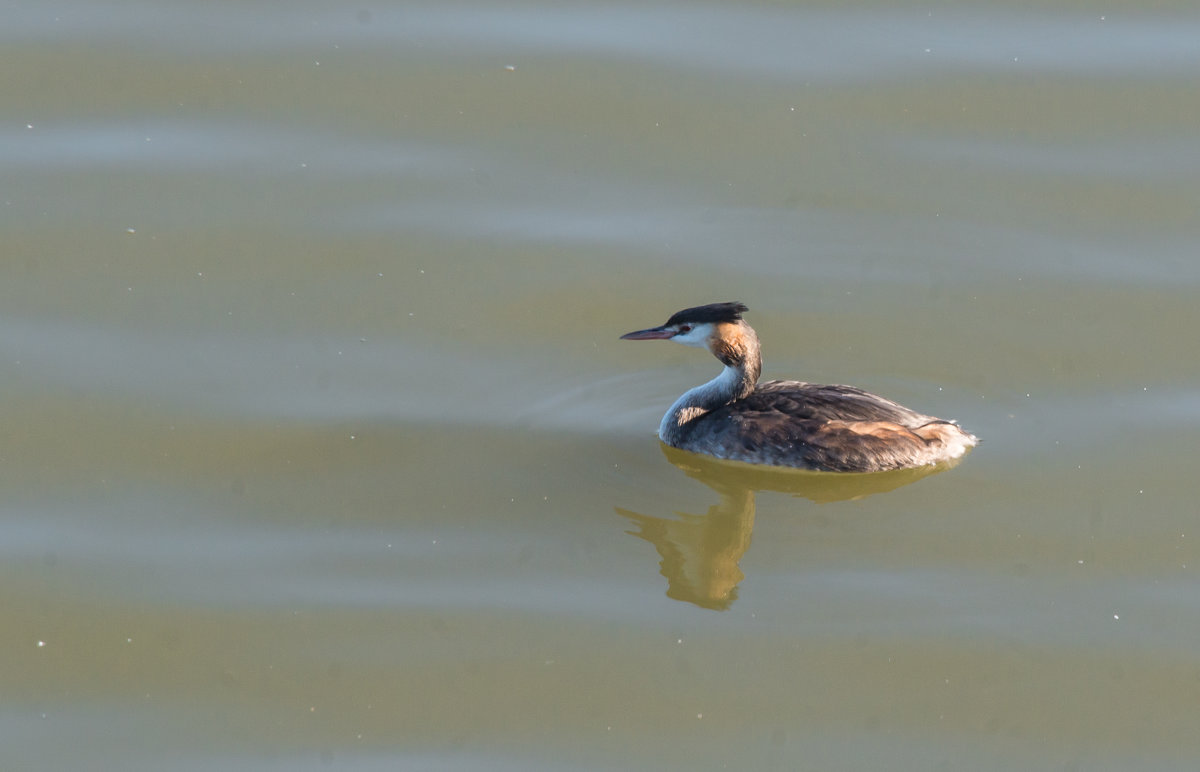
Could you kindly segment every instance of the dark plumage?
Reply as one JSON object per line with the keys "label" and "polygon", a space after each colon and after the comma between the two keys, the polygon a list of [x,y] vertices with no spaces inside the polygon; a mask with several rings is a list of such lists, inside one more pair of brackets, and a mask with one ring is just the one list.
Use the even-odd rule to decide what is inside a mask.
{"label": "dark plumage", "polygon": [[685,424],[678,439],[678,447],[690,447],[722,458],[747,460],[777,466],[788,466],[827,471],[874,471],[933,463],[924,459],[941,444],[943,427],[956,434],[962,432],[950,422],[924,415],[857,388],[843,385],[822,385],[793,381],[761,382],[748,397],[724,404]]}
{"label": "dark plumage", "polygon": [[672,326],[684,323],[696,324],[722,322],[734,322],[742,319],[741,315],[749,310],[747,306],[739,302],[723,302],[694,307],[678,311],[669,318],[665,326]]}

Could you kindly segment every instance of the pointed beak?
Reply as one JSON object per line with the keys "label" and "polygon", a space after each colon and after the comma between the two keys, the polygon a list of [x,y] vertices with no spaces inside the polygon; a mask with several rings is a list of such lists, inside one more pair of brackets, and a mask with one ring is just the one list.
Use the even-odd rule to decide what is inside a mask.
{"label": "pointed beak", "polygon": [[625,340],[648,340],[669,339],[673,337],[677,334],[676,330],[666,327],[657,327],[648,329],[631,332],[621,336],[620,339]]}

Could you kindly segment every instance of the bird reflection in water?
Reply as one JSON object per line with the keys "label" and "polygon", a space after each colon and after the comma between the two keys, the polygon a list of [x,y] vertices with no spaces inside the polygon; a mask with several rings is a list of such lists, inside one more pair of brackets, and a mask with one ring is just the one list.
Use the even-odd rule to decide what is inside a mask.
{"label": "bird reflection in water", "polygon": [[779,492],[821,503],[858,499],[895,489],[955,466],[958,460],[927,466],[876,473],[833,473],[775,468],[720,460],[662,445],[662,450],[670,462],[717,493],[720,500],[704,514],[678,513],[676,517],[655,517],[616,507],[616,511],[637,527],[627,532],[654,544],[661,558],[661,573],[668,581],[667,597],[710,609],[725,610],[737,599],[737,588],[744,576],[738,562],[750,546],[756,511],[755,494],[759,491]]}

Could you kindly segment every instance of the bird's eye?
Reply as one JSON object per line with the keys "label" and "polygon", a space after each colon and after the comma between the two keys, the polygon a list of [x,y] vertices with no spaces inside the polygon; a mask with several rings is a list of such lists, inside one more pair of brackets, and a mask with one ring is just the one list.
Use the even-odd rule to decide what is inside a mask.
{"label": "bird's eye", "polygon": [[689,324],[683,324],[685,325],[680,325],[679,329],[679,333],[684,334],[688,333],[692,330],[692,326]]}

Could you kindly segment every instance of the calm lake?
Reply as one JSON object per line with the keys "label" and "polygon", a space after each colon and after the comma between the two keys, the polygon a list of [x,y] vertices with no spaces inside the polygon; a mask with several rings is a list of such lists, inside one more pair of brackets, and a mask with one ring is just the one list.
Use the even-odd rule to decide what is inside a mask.
{"label": "calm lake", "polygon": [[[63,0],[7,3],[2,17],[0,259],[0,766],[5,770],[1195,770],[1200,763],[1200,526],[1195,466],[1200,428],[1200,12],[1190,1],[1104,7],[1086,3],[647,2],[371,3]],[[961,424],[983,440],[955,469],[845,476],[750,470],[664,449],[653,432],[675,396],[719,371],[707,353],[675,345],[617,340],[690,305],[743,300],[765,348],[764,377],[853,384]]]}

